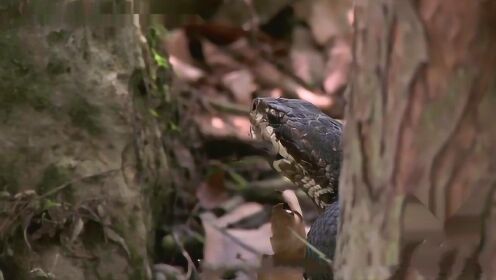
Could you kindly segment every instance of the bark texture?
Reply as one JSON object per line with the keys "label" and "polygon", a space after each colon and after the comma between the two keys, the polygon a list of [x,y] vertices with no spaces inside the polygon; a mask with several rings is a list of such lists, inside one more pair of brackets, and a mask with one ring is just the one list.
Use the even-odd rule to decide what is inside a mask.
{"label": "bark texture", "polygon": [[496,127],[492,121],[496,102],[496,54],[494,50],[496,46],[496,4],[492,1],[405,0],[395,1],[370,1],[360,0],[355,3],[354,74],[346,112],[345,155],[340,189],[342,209],[342,221],[335,266],[337,279],[495,279],[496,246],[495,239],[496,201],[495,187],[496,171]]}
{"label": "bark texture", "polygon": [[[114,17],[93,11],[90,6],[81,6],[81,1],[56,1],[42,4],[26,1],[7,1],[2,8],[0,36],[0,182],[1,199],[0,232],[1,243],[0,269],[5,279],[30,279],[38,277],[64,279],[150,279],[149,249],[153,243],[152,221],[159,190],[168,184],[164,178],[167,167],[158,126],[147,106],[150,102],[146,85],[148,75],[143,58],[142,36],[134,18],[123,14]],[[127,12],[115,6],[111,12]]]}

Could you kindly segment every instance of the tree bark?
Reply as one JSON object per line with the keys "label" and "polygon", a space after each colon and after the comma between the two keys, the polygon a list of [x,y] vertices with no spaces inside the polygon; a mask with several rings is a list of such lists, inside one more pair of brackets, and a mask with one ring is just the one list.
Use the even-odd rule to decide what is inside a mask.
{"label": "tree bark", "polygon": [[494,279],[496,275],[496,196],[495,192],[496,166],[496,127],[492,120],[496,103],[496,54],[494,50],[496,46],[496,4],[492,1],[405,0],[395,1],[372,1],[360,0],[355,3],[355,29],[353,79],[346,112],[345,153],[340,190],[342,210],[342,221],[335,265],[337,279]]}
{"label": "tree bark", "polygon": [[[40,4],[35,1],[12,0],[2,4],[0,15],[0,188],[2,192],[0,204],[0,272],[5,279],[28,279],[39,277],[62,279],[151,279],[149,257],[154,240],[152,223],[155,214],[160,213],[157,201],[163,198],[161,191],[167,187],[167,162],[157,121],[150,113],[149,106],[152,101],[149,75],[144,59],[144,42],[136,19],[128,8],[109,5],[89,6],[87,1],[56,1]],[[117,12],[120,16],[112,16],[111,12]],[[104,6],[110,8],[110,12],[103,10]]]}

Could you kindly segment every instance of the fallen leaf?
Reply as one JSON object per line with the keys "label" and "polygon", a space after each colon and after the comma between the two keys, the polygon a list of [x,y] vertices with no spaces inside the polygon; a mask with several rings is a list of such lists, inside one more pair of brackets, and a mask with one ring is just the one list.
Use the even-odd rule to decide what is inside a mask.
{"label": "fallen leaf", "polygon": [[218,71],[224,69],[229,69],[230,71],[243,68],[243,65],[241,64],[223,50],[216,45],[207,41],[202,42],[203,51],[207,65]]}
{"label": "fallen leaf", "polygon": [[330,41],[333,37],[340,36],[344,34],[348,34],[351,32],[351,28],[348,17],[348,13],[351,8],[352,1],[346,0],[338,0],[334,1],[324,0],[314,0],[310,1],[301,1],[295,5],[296,14],[307,22],[311,29],[314,37],[317,43],[324,45]]}
{"label": "fallen leaf", "polygon": [[173,151],[175,158],[177,161],[180,167],[187,169],[190,175],[190,176],[194,176],[195,173],[196,175],[196,168],[193,156],[192,155],[190,150],[182,143],[178,140],[177,139],[172,143],[173,147]]}
{"label": "fallen leaf", "polygon": [[311,33],[306,28],[298,27],[293,30],[292,43],[290,54],[292,68],[296,76],[297,76],[308,84],[318,86],[322,83],[324,76],[323,77],[325,62],[324,57],[319,50],[315,47]]}
{"label": "fallen leaf", "polygon": [[341,90],[347,83],[352,59],[351,48],[350,44],[347,40],[343,38],[344,39],[337,39],[331,47],[329,47],[328,54],[328,61],[326,67],[326,76],[324,82],[324,88],[327,93],[331,94],[335,94]]}
{"label": "fallen leaf", "polygon": [[109,227],[105,226],[103,228],[105,236],[106,237],[112,241],[118,244],[123,248],[129,258],[131,255],[128,247],[126,243],[124,238],[119,235],[119,234]]}
{"label": "fallen leaf", "polygon": [[205,73],[200,69],[193,66],[182,61],[174,56],[171,55],[169,58],[169,62],[170,62],[174,71],[178,77],[179,78],[183,80],[191,82],[195,82],[205,77]]}
{"label": "fallen leaf", "polygon": [[188,38],[183,30],[176,30],[169,33],[165,40],[164,45],[167,52],[169,56],[169,61],[173,67],[172,67],[174,71],[180,79],[187,81],[194,82],[200,79],[205,76],[204,72],[200,69],[194,66],[195,62],[194,58],[190,55],[188,44]]}
{"label": "fallen leaf", "polygon": [[228,73],[223,76],[222,82],[226,88],[228,88],[233,94],[237,102],[244,104],[250,104],[252,99],[252,93],[258,88],[254,81],[254,78],[250,71],[243,69],[240,70],[234,71]]}
{"label": "fallen leaf", "polygon": [[71,243],[74,242],[81,233],[84,227],[84,223],[82,219],[78,216],[73,224],[73,229],[71,233],[70,241]]}
{"label": "fallen leaf", "polygon": [[218,206],[229,199],[229,196],[224,184],[225,176],[225,171],[221,170],[216,171],[207,178],[206,182],[202,182],[198,187],[196,192],[196,196],[199,202],[200,206],[206,209],[212,209]]}
{"label": "fallen leaf", "polygon": [[286,191],[282,196],[293,210],[284,209],[282,203],[273,207],[271,221],[271,226],[272,236],[270,240],[274,255],[270,256],[264,256],[261,267],[258,272],[258,279],[267,280],[298,280],[303,279],[304,267],[303,267],[306,248],[306,244],[295,235],[297,235],[304,239],[306,235],[304,223],[301,214],[301,208],[298,203],[296,196],[293,191]]}
{"label": "fallen leaf", "polygon": [[[283,204],[281,203],[273,207],[271,222],[271,228],[272,232],[271,243],[274,254],[274,262],[282,264],[295,264],[302,263],[305,256],[306,244],[296,237],[295,234],[301,237],[305,238],[305,226],[302,217],[299,213],[283,208]],[[287,245],[291,243],[291,247]]]}
{"label": "fallen leaf", "polygon": [[247,116],[224,115],[223,117],[203,114],[199,114],[194,117],[196,123],[200,129],[202,134],[208,137],[217,138],[235,138],[241,141],[250,141],[251,139],[249,134],[250,132],[250,123]]}
{"label": "fallen leaf", "polygon": [[302,280],[304,279],[303,275],[304,271],[304,267],[298,267],[275,265],[274,263],[273,256],[264,256],[261,267],[258,271],[257,279],[260,280]]}
{"label": "fallen leaf", "polygon": [[204,265],[209,269],[226,269],[240,267],[251,267],[255,269],[259,267],[262,254],[272,254],[269,238],[270,234],[270,224],[267,223],[256,229],[240,229],[226,228],[228,225],[236,222],[263,209],[263,206],[257,203],[245,203],[222,217],[216,217],[211,213],[205,213],[200,216],[205,232]]}
{"label": "fallen leaf", "polygon": [[253,21],[257,24],[262,24],[269,20],[274,16],[282,9],[292,2],[288,0],[274,0],[270,1],[260,0],[254,0],[250,1],[226,1],[221,6],[215,15],[215,19],[224,21],[225,22],[229,22],[235,25],[247,27],[246,25]]}
{"label": "fallen leaf", "polygon": [[186,277],[184,272],[182,268],[180,267],[172,266],[164,263],[161,263],[153,265],[153,279],[158,280],[174,279],[181,280],[186,280]]}

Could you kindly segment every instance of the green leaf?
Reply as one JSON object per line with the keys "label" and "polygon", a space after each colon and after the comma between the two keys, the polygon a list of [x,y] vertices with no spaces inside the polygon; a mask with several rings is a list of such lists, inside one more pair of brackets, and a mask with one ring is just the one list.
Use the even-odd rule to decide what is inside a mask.
{"label": "green leaf", "polygon": [[167,68],[169,67],[169,64],[166,58],[157,52],[156,50],[152,49],[153,55],[153,57],[157,65],[162,67]]}
{"label": "green leaf", "polygon": [[42,209],[43,211],[47,210],[51,208],[58,207],[59,207],[62,205],[58,202],[54,201],[50,199],[44,199],[42,203]]}

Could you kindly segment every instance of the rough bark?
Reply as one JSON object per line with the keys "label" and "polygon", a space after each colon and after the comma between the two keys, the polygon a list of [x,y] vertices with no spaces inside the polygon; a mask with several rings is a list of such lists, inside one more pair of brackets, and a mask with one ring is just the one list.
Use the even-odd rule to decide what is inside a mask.
{"label": "rough bark", "polygon": [[[36,276],[54,277],[60,279],[150,279],[149,247],[153,245],[153,213],[157,213],[157,190],[165,186],[166,160],[157,123],[149,111],[150,90],[146,91],[148,75],[143,58],[142,36],[134,18],[123,14],[117,16],[105,15],[80,1],[56,1],[40,4],[22,0],[4,2],[1,10],[0,49],[0,188],[2,194],[0,224],[1,251],[0,269],[6,279],[30,279]],[[130,12],[122,7],[108,5],[110,12]]]}
{"label": "rough bark", "polygon": [[355,3],[355,29],[353,78],[346,115],[345,154],[341,185],[342,221],[335,266],[338,279],[494,279],[496,250],[495,213],[496,129],[492,117],[496,104],[496,60],[495,3],[491,1],[406,0],[396,1],[370,1],[360,0]]}

